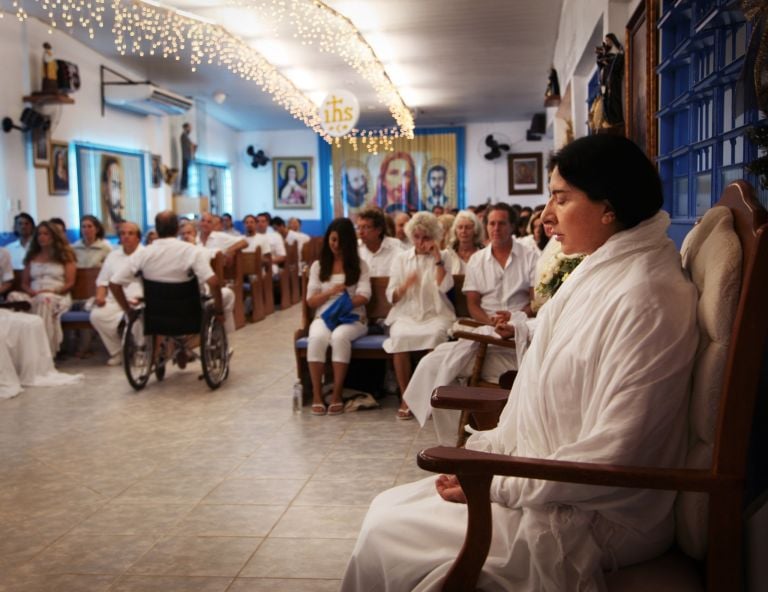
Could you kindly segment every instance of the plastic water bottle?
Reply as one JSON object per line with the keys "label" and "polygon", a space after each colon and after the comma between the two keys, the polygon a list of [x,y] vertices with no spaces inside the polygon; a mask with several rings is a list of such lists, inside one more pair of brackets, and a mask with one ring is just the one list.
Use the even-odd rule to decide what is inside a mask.
{"label": "plastic water bottle", "polygon": [[303,389],[302,383],[299,381],[294,384],[293,388],[292,403],[293,413],[300,413],[302,405]]}

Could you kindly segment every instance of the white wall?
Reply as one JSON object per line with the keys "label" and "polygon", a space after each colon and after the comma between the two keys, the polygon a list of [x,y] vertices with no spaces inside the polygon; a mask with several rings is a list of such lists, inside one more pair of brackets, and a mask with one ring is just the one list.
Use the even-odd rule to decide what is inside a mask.
{"label": "white wall", "polygon": [[[532,207],[545,202],[548,192],[545,172],[543,178],[542,193],[538,195],[508,195],[508,164],[506,156],[489,162],[483,156],[488,150],[484,143],[487,134],[493,134],[496,139],[504,138],[510,141],[510,153],[542,153],[542,165],[545,169],[549,154],[552,149],[552,140],[545,136],[541,141],[533,142],[526,141],[526,132],[530,126],[530,121],[509,121],[472,124],[466,126],[465,195],[467,205],[475,205],[486,202],[489,198],[493,202],[503,201]],[[544,110],[542,98],[542,111]]]}
{"label": "white wall", "polygon": [[[262,211],[268,211],[287,219],[294,216],[303,219],[319,219],[321,215],[319,195],[320,194],[318,137],[311,129],[264,132],[243,132],[238,134],[236,142],[237,164],[235,168],[238,182],[239,191],[234,194],[233,215],[236,219],[241,219],[247,214],[256,214]],[[252,145],[255,151],[262,150],[272,159],[276,157],[311,157],[313,161],[312,191],[314,196],[312,209],[274,209],[273,161],[268,162],[266,166],[252,169],[250,157],[246,153],[248,145]]]}
{"label": "white wall", "polygon": [[[0,87],[0,116],[11,116],[17,124],[24,105],[21,97],[40,88],[42,45],[45,41],[51,43],[55,57],[77,63],[83,86],[72,95],[75,105],[48,105],[37,109],[52,117],[51,139],[69,142],[84,142],[160,155],[166,164],[172,164],[172,142],[178,142],[178,134],[172,134],[171,118],[136,115],[108,107],[103,118],[101,112],[99,67],[103,64],[130,77],[145,78],[113,63],[62,32],[56,30],[50,36],[46,26],[34,19],[21,23],[16,18],[0,18],[0,49],[4,58],[3,83]],[[31,152],[26,136],[15,130],[0,137],[0,230],[11,230],[13,216],[20,211],[28,211],[36,218],[62,217],[69,226],[76,227],[79,215],[77,194],[74,190],[68,195],[48,195],[47,169],[33,167]],[[206,151],[199,156],[217,162],[235,164],[236,133],[226,126],[206,117]],[[163,184],[161,188],[147,187],[147,219],[151,221],[157,211],[171,206],[171,187]],[[70,152],[70,179],[74,179],[76,162]],[[237,175],[232,174],[236,192]]]}

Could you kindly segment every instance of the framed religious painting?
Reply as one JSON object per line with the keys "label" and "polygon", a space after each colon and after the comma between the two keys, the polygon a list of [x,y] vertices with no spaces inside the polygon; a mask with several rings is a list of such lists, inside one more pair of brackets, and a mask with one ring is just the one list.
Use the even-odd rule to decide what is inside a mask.
{"label": "framed religious painting", "polygon": [[146,227],[145,153],[141,152],[84,144],[77,144],[75,150],[77,166],[79,197],[79,209],[82,214],[92,214],[101,220],[107,235],[116,235],[119,221],[133,221],[141,227]]}
{"label": "framed religious painting", "polygon": [[543,184],[542,153],[519,153],[508,155],[508,173],[509,195],[541,194]]}
{"label": "framed religious painting", "polygon": [[49,144],[50,146],[50,155],[48,171],[49,191],[49,195],[64,195],[69,193],[70,184],[69,181],[69,163],[68,159],[69,153],[69,144],[66,142],[51,140]]}
{"label": "framed religious painting", "polygon": [[625,39],[627,72],[625,79],[625,135],[641,147],[652,161],[657,155],[657,122],[655,114],[657,110],[657,80],[656,69],[658,62],[658,32],[656,28],[658,3],[653,0],[642,0],[627,23]]}
{"label": "framed religious painting", "polygon": [[31,135],[31,139],[33,154],[33,163],[36,168],[48,168],[50,160],[50,138],[49,125],[44,125],[33,128]]}
{"label": "framed religious painting", "polygon": [[312,169],[313,159],[309,157],[273,157],[274,203],[274,209],[286,209],[313,208],[312,179]]}

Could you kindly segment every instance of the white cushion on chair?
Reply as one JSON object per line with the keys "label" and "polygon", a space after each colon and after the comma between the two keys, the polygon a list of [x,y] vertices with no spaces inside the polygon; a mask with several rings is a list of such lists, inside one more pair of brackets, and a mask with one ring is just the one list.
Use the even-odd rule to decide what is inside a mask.
{"label": "white cushion on chair", "polygon": [[[740,242],[734,230],[731,212],[727,207],[712,207],[685,239],[682,249],[683,265],[700,293],[697,313],[700,338],[694,369],[689,414],[689,450],[685,467],[703,469],[711,466],[712,452],[724,370],[740,290],[742,257]],[[684,492],[679,495],[676,503],[677,541],[681,548],[692,557],[702,559],[706,550],[707,494]]]}

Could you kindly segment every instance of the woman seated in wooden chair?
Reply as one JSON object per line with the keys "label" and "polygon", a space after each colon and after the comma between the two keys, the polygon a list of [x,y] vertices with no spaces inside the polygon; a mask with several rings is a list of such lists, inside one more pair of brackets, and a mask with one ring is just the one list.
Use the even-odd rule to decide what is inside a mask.
{"label": "woman seated in wooden chair", "polygon": [[[337,218],[329,225],[324,237],[320,259],[311,265],[306,298],[308,306],[315,309],[315,318],[309,327],[307,359],[312,385],[313,402],[311,414],[316,415],[338,415],[343,413],[342,391],[351,357],[351,342],[367,333],[367,326],[365,306],[371,296],[371,290],[368,267],[359,257],[354,227],[349,219]],[[330,345],[332,351],[333,387],[330,405],[326,408],[322,396],[322,386],[327,350]],[[339,306],[344,299],[348,299],[348,310],[344,310]]]}
{"label": "woman seated in wooden chair", "polygon": [[[669,216],[660,210],[663,202],[661,183],[653,165],[635,144],[619,136],[599,135],[578,139],[554,156],[549,198],[543,217],[566,254],[588,254],[569,279],[540,312],[538,327],[496,428],[470,436],[467,448],[517,456],[640,466],[682,466],[686,446],[688,385],[698,341],[696,318],[697,291],[682,271],[679,253],[667,235]],[[477,586],[484,590],[570,590],[599,588],[602,569],[631,564],[659,555],[668,548],[673,536],[673,492],[572,484],[508,477],[495,477],[492,483],[493,536],[489,555]],[[463,543],[466,525],[465,496],[455,476],[441,475],[385,491],[373,501],[343,581],[342,590],[436,590]]]}
{"label": "woman seated in wooden chair", "polygon": [[[429,212],[419,212],[406,223],[405,230],[412,247],[398,255],[393,262],[386,298],[393,304],[386,321],[390,328],[389,338],[383,343],[384,351],[393,354],[393,363],[400,393],[404,393],[412,374],[411,353],[430,350],[448,339],[448,332],[455,319],[454,309],[447,296],[447,292],[453,287],[453,277],[446,269],[447,251],[442,251],[438,248],[444,232],[437,218]],[[403,400],[397,413],[397,419],[409,420],[414,417]]]}

